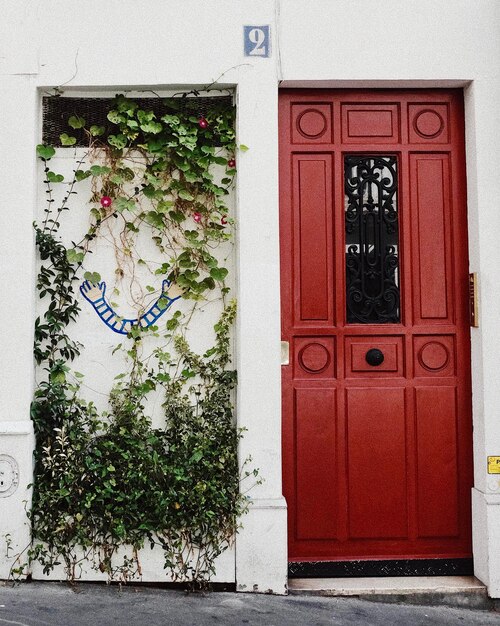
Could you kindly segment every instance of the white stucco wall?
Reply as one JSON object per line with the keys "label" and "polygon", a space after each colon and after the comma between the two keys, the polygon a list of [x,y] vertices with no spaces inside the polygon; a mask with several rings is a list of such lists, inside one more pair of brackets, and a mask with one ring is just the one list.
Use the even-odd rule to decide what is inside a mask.
{"label": "white stucco wall", "polygon": [[[53,86],[85,93],[100,87],[109,91],[136,88],[168,89],[183,85],[201,86],[215,81],[236,87],[238,110],[238,140],[251,148],[238,158],[237,218],[239,222],[237,248],[239,315],[236,340],[239,377],[237,421],[248,429],[242,445],[242,459],[250,452],[267,480],[253,492],[254,504],[236,543],[236,577],[238,589],[284,592],[286,581],[286,508],[281,494],[279,326],[279,284],[277,99],[279,82],[288,87],[423,87],[458,86],[465,87],[469,226],[471,270],[479,272],[481,291],[480,328],[472,330],[475,476],[474,505],[474,550],[476,571],[494,597],[500,597],[500,482],[486,473],[486,455],[500,454],[500,386],[497,379],[497,356],[500,352],[500,335],[496,327],[500,308],[498,227],[500,110],[500,3],[495,0],[389,0],[368,2],[364,0],[252,0],[172,0],[168,2],[113,0],[107,2],[66,0],[20,2],[4,0],[0,30],[0,144],[3,172],[2,221],[0,254],[3,322],[0,333],[0,350],[4,356],[0,381],[0,422],[24,421],[28,433],[29,405],[33,388],[32,339],[34,256],[31,226],[37,200],[34,149],[39,140],[39,94]],[[273,36],[272,57],[251,59],[243,56],[242,24],[270,24]],[[20,546],[28,538],[21,509],[0,519],[0,536],[13,531]],[[11,446],[6,424],[0,432],[0,454]],[[21,489],[30,481],[29,455],[24,455]],[[32,445],[31,434],[22,435],[25,449]]]}

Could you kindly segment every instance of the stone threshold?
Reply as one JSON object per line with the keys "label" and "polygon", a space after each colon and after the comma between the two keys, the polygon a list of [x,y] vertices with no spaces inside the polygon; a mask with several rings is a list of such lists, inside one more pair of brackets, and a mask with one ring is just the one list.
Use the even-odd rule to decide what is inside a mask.
{"label": "stone threshold", "polygon": [[289,579],[289,593],[293,595],[343,596],[358,597],[367,600],[385,602],[400,602],[414,604],[421,604],[458,606],[489,609],[493,607],[492,601],[488,598],[486,586],[473,576],[428,576],[426,577],[384,577],[362,578],[299,578]]}

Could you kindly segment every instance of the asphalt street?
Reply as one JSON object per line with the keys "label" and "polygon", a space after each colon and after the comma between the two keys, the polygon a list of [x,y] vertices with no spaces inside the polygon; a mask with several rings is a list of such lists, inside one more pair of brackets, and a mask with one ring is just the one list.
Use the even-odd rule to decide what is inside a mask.
{"label": "asphalt street", "polygon": [[500,626],[500,613],[442,606],[419,606],[400,604],[389,604],[351,598],[336,598],[293,596],[283,597],[264,595],[213,592],[206,594],[187,594],[181,591],[132,586],[120,588],[94,584],[78,584],[73,588],[63,583],[24,583],[14,586],[0,582],[0,625],[25,626],[173,626],[234,626],[239,625],[262,626],[314,626],[337,625],[390,626],[445,625],[484,626],[493,625]]}

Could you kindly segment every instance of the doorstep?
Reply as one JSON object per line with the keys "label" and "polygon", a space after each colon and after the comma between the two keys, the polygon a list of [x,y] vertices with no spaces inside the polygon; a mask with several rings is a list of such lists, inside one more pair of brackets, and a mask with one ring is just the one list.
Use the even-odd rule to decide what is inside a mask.
{"label": "doorstep", "polygon": [[427,576],[425,577],[384,577],[362,578],[297,578],[289,579],[289,593],[295,595],[348,596],[354,596],[369,600],[387,602],[402,602],[416,604],[442,604],[475,608],[491,608],[491,602],[488,597],[485,585],[476,578],[471,576]]}

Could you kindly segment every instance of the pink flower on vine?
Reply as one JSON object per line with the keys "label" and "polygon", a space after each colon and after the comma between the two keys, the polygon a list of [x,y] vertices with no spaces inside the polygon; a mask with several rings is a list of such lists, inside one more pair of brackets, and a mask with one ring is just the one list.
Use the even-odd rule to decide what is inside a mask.
{"label": "pink flower on vine", "polygon": [[193,218],[196,223],[200,223],[202,218],[201,214],[198,212],[194,212],[193,214]]}
{"label": "pink flower on vine", "polygon": [[105,208],[111,206],[112,202],[112,198],[108,196],[103,196],[100,201],[100,204]]}
{"label": "pink flower on vine", "polygon": [[221,219],[221,223],[222,225],[226,225],[227,224],[227,220],[226,217],[228,217],[224,215]]}

